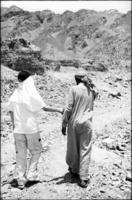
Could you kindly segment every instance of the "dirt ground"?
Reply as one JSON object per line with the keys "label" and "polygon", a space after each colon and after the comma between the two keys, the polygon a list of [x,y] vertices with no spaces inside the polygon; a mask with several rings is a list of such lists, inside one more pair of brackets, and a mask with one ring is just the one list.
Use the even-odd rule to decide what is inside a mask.
{"label": "dirt ground", "polygon": [[[93,122],[94,142],[92,152],[90,167],[90,173],[91,181],[88,187],[85,190],[79,187],[76,180],[71,179],[65,159],[66,153],[66,146],[67,138],[61,134],[61,124],[62,118],[61,114],[54,113],[40,112],[38,116],[38,120],[40,125],[40,132],[42,139],[43,150],[39,162],[38,168],[41,182],[27,186],[22,190],[13,187],[8,183],[12,178],[13,170],[15,166],[15,154],[13,134],[9,116],[7,115],[6,108],[2,107],[1,143],[1,195],[2,199],[131,199],[131,182],[127,180],[127,177],[131,178],[131,99],[130,88],[131,78],[129,72],[125,72],[109,70],[108,72],[89,72],[89,76],[93,79],[99,90],[100,94],[98,99],[95,103],[94,116]],[[36,84],[45,102],[49,105],[57,105],[60,107],[64,106],[68,92],[70,86],[74,84],[74,75],[78,69],[68,67],[66,68],[62,67],[60,72],[48,71],[46,76],[36,76]],[[7,95],[4,101],[8,100],[9,95]],[[29,159],[30,154],[28,156]]]}

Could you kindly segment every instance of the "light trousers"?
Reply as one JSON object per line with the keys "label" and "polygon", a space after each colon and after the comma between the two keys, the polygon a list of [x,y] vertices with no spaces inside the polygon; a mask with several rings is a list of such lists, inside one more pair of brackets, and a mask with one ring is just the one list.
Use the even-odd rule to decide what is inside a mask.
{"label": "light trousers", "polygon": [[[15,169],[14,178],[19,179],[27,178],[28,179],[33,179],[33,176],[37,175],[37,167],[41,152],[42,148],[40,134],[38,133],[35,133],[31,134],[14,134],[15,145],[16,153],[16,165]],[[27,151],[28,149],[31,155],[31,156],[28,168],[27,170]]]}

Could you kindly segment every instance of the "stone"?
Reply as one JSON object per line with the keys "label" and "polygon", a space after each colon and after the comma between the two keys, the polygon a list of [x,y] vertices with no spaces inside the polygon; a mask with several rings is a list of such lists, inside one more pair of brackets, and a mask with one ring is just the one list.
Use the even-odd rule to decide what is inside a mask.
{"label": "stone", "polygon": [[127,120],[127,124],[131,124],[131,121],[129,120]]}
{"label": "stone", "polygon": [[115,82],[122,81],[122,77],[118,76],[116,76],[115,81]]}
{"label": "stone", "polygon": [[111,96],[119,99],[121,97],[121,93],[119,92],[112,92],[108,94],[108,97]]}
{"label": "stone", "polygon": [[132,182],[132,177],[127,175],[126,177],[126,181],[128,181]]}
{"label": "stone", "polygon": [[105,193],[105,191],[103,190],[98,191],[101,193]]}
{"label": "stone", "polygon": [[117,163],[112,164],[118,168],[121,168],[121,165]]}
{"label": "stone", "polygon": [[118,156],[112,152],[106,151],[108,150],[102,149],[100,148],[95,145],[93,145],[92,149],[91,158],[94,162],[99,163],[107,163],[111,162],[111,159],[114,163],[118,158]]}
{"label": "stone", "polygon": [[108,148],[112,150],[115,150],[116,149],[115,145],[115,141],[114,140],[110,138],[107,138],[103,140],[102,143],[104,145]]}
{"label": "stone", "polygon": [[125,150],[123,145],[119,144],[116,146],[116,149],[119,151],[124,151]]}

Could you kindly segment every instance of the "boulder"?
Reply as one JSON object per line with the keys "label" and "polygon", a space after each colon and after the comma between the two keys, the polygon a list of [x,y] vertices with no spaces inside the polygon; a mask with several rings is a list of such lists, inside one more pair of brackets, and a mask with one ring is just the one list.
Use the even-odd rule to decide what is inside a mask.
{"label": "boulder", "polygon": [[60,63],[54,62],[50,64],[52,65],[51,66],[52,70],[56,71],[60,71],[60,66],[61,68]]}
{"label": "boulder", "polygon": [[108,70],[105,64],[100,62],[90,61],[86,62],[88,63],[83,63],[82,66],[85,70],[90,71],[94,70],[95,71],[99,71],[104,72],[108,71]]}
{"label": "boulder", "polygon": [[102,144],[108,148],[108,149],[115,150],[116,148],[115,141],[114,140],[110,138],[107,138],[103,140],[102,143]]}
{"label": "boulder", "polygon": [[80,62],[77,60],[61,60],[60,62],[61,66],[66,66],[64,67],[69,66],[71,66],[77,68],[81,67],[80,66]]}
{"label": "boulder", "polygon": [[119,98],[121,97],[121,93],[119,92],[112,92],[108,94],[108,96],[112,96],[112,97],[120,99]]}
{"label": "boulder", "polygon": [[108,70],[105,64],[100,62],[96,64],[96,70],[99,71],[104,72],[108,71]]}
{"label": "boulder", "polygon": [[41,53],[40,48],[39,48],[25,39],[23,38],[12,38],[14,39],[9,39],[2,42],[1,55],[1,63],[10,68],[18,71],[22,70],[26,70],[31,72],[32,73],[36,73],[40,74],[44,73],[44,65],[43,60],[41,56]]}

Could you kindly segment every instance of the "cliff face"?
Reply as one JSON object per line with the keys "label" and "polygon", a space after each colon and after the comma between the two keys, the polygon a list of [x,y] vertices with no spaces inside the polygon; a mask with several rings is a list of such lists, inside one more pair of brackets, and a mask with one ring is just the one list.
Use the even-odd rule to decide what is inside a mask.
{"label": "cliff face", "polygon": [[7,9],[2,8],[1,17],[1,28],[2,42],[8,38],[12,38],[21,37],[26,39],[34,44],[40,48],[42,53],[42,57],[46,59],[59,60],[69,60],[73,59],[78,60],[86,63],[90,59],[95,60],[99,60],[107,65],[111,66],[116,63],[116,65],[121,65],[124,61],[128,63],[130,59],[131,37],[131,12],[125,13],[127,14],[122,14],[115,10],[111,10],[102,12],[98,12],[91,10],[79,10],[78,12],[74,13],[70,11],[67,11],[62,14],[56,14],[48,10],[33,12],[28,12],[14,6]]}

